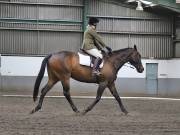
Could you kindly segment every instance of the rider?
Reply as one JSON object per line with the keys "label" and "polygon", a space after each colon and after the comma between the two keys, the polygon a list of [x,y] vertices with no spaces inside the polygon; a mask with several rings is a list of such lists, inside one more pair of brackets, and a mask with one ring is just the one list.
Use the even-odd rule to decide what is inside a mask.
{"label": "rider", "polygon": [[101,64],[102,60],[103,57],[102,52],[103,51],[108,54],[108,53],[112,51],[110,47],[106,46],[101,37],[97,34],[96,29],[97,23],[99,23],[99,20],[97,18],[93,17],[91,17],[90,19],[89,17],[88,25],[86,31],[84,33],[84,37],[82,47],[83,50],[89,54],[95,57],[96,58],[93,66],[93,70],[92,73],[98,75],[100,75],[100,73],[98,69],[99,69],[99,65]]}

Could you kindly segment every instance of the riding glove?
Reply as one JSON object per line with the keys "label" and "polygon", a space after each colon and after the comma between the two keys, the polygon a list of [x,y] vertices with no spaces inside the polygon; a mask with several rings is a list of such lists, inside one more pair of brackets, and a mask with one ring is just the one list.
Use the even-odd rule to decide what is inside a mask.
{"label": "riding glove", "polygon": [[112,51],[112,49],[110,47],[106,46],[106,48],[109,52],[110,54]]}
{"label": "riding glove", "polygon": [[109,50],[105,47],[103,47],[102,49],[102,53],[103,52],[108,55],[109,54]]}

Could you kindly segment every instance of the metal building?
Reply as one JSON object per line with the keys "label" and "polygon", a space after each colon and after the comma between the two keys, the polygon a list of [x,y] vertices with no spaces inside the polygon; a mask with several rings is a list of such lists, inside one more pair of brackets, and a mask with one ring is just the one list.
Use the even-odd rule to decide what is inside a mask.
{"label": "metal building", "polygon": [[[136,10],[137,4],[136,2],[128,2],[128,0],[0,0],[0,54],[3,56],[40,57],[52,52],[64,50],[78,51],[82,43],[83,32],[86,28],[88,17],[97,17],[100,19],[100,23],[97,28],[98,31],[102,36],[106,44],[112,47],[113,50],[119,49],[127,47],[132,47],[135,43],[144,59],[158,59],[165,60],[180,57],[180,5],[176,4],[174,0],[168,0],[164,1],[160,0],[146,0],[153,3],[153,6],[144,5],[144,11],[140,11]],[[8,75],[0,73],[1,88],[8,87]],[[138,89],[143,89],[145,86],[146,75],[142,81],[144,87]],[[164,87],[165,82],[164,79],[158,87]],[[7,71],[7,74],[12,72]],[[30,78],[31,82],[34,79]],[[160,73],[159,76],[164,75]],[[23,75],[27,77],[27,75]]]}
{"label": "metal building", "polygon": [[[176,53],[178,57],[179,52],[173,53],[175,48],[179,49],[179,46],[174,46],[174,42],[178,42],[179,34],[174,40],[175,34],[179,30],[177,13],[180,9],[176,10],[164,9],[163,7],[158,5],[152,8],[147,8],[144,12],[135,10],[134,6],[125,2],[124,0],[66,0],[13,0],[0,0],[0,53],[3,55],[44,55],[51,52],[64,49],[77,51],[81,44],[83,31],[85,29],[88,17],[95,16],[101,20],[97,30],[101,33],[105,40],[106,44],[110,45],[114,49],[118,49],[131,46],[136,43],[143,57],[147,58],[151,57],[158,58],[172,58]],[[175,31],[175,27],[177,27],[177,31]]]}

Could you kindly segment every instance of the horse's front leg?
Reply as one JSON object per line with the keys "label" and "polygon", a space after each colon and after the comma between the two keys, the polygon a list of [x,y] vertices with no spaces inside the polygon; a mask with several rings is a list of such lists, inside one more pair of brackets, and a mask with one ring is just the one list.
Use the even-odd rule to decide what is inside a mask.
{"label": "horse's front leg", "polygon": [[85,109],[82,113],[84,115],[91,110],[92,110],[93,107],[99,102],[104,91],[107,86],[107,82],[101,82],[99,85],[97,92],[96,97],[93,103]]}
{"label": "horse's front leg", "polygon": [[112,84],[108,85],[108,87],[111,93],[115,98],[119,104],[120,107],[123,113],[127,115],[128,113],[128,111],[127,111],[122,103],[121,99],[116,89],[114,81]]}

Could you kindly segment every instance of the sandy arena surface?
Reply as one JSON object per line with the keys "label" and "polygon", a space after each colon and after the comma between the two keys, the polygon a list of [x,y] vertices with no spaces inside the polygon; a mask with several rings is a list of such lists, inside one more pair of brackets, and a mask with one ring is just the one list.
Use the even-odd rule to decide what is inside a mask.
{"label": "sandy arena surface", "polygon": [[[180,135],[180,101],[155,100],[131,99],[122,99],[125,106],[130,113],[126,116],[122,114],[120,110],[118,105],[114,99],[103,99],[97,104],[93,110],[84,116],[78,116],[74,114],[70,107],[65,98],[45,98],[44,105],[41,111],[31,115],[29,113],[35,106],[31,98],[19,97],[4,97],[0,96],[0,135]],[[75,103],[79,109],[81,111],[91,103],[95,99],[78,99],[73,99]]]}

